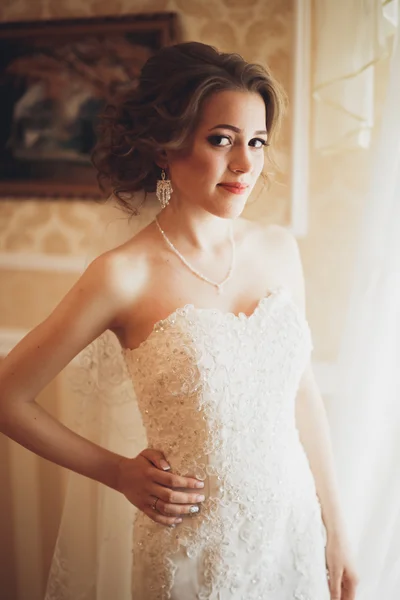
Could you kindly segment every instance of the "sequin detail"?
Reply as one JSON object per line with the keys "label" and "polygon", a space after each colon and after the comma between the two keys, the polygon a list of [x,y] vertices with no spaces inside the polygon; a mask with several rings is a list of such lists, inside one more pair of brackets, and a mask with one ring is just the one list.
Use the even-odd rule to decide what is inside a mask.
{"label": "sequin detail", "polygon": [[301,375],[308,362],[312,348],[311,334],[307,323],[285,288],[279,288],[261,300],[252,315],[225,313],[215,309],[201,309],[187,304],[156,324],[151,334],[137,349],[122,351],[133,381],[147,436],[148,446],[164,451],[174,473],[194,476],[205,481],[205,499],[197,515],[184,517],[182,524],[174,528],[158,525],[141,512],[137,514],[135,523],[133,565],[133,597],[160,600],[183,598],[192,600],[329,600],[326,576],[324,550],[326,539],[314,482],[295,424],[295,398]]}

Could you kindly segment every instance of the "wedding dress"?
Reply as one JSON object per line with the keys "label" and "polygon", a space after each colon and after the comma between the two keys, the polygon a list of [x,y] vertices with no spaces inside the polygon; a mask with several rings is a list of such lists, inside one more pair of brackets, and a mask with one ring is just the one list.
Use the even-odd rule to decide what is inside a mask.
{"label": "wedding dress", "polygon": [[[251,315],[227,313],[217,310],[186,305],[155,324],[148,338],[135,349],[119,349],[134,387],[148,447],[163,451],[174,473],[196,477],[204,481],[205,501],[200,504],[200,513],[183,516],[183,522],[173,528],[158,524],[136,509],[133,520],[132,555],[129,559],[131,600],[326,600],[330,598],[326,572],[325,554],[326,536],[312,473],[295,424],[295,399],[301,375],[309,360],[313,345],[308,324],[286,288],[278,287],[261,299]],[[60,573],[63,569],[64,585],[71,574],[61,561],[60,554],[53,564],[46,600],[74,597],[72,592],[61,594]],[[79,593],[75,588],[75,598],[108,597]],[[111,596],[122,600],[122,593]]]}
{"label": "wedding dress", "polygon": [[294,402],[299,379],[309,359],[311,344],[309,329],[285,289],[279,288],[262,299],[252,315],[224,313],[216,309],[201,309],[188,304],[157,323],[148,338],[134,350],[124,349],[123,354],[133,382],[147,435],[148,446],[163,451],[175,474],[193,476],[205,481],[205,499],[197,516],[183,516],[183,522],[174,528],[159,525],[139,511],[135,519],[132,579],[133,598],[140,600],[268,600],[323,600],[328,597],[324,549],[324,531],[313,478],[295,426]]}

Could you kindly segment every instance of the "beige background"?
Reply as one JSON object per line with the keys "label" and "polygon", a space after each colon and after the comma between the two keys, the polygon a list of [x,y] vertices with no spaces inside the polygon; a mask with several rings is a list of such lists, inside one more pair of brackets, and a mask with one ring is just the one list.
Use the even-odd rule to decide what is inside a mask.
{"label": "beige background", "polygon": [[[355,242],[368,179],[370,155],[362,150],[343,153],[335,157],[311,156],[311,179],[309,199],[309,232],[306,238],[299,241],[307,283],[308,315],[315,342],[314,361],[334,364],[343,327]],[[294,0],[85,0],[1,0],[0,18],[4,21],[117,14],[168,10],[177,12],[181,20],[183,39],[211,43],[226,51],[239,51],[246,59],[269,64],[291,95],[292,59],[294,20]],[[62,470],[32,455],[0,435],[0,596],[8,600],[38,600],[42,597],[62,505],[65,480]],[[120,215],[105,206],[77,200],[37,200],[31,198],[23,200],[4,199],[0,201],[0,255],[4,257],[26,253],[90,258],[106,239],[109,244],[118,237]],[[76,279],[76,274],[5,268],[0,268],[0,330],[32,328],[47,315]],[[276,185],[260,194],[246,212],[250,218],[284,224],[290,223],[289,185]],[[56,416],[63,418],[62,375],[40,395],[39,401]],[[287,171],[290,124],[289,113],[279,151],[281,163]],[[139,225],[143,224],[149,216],[145,213]],[[114,224],[106,229],[106,224],[111,218]]]}

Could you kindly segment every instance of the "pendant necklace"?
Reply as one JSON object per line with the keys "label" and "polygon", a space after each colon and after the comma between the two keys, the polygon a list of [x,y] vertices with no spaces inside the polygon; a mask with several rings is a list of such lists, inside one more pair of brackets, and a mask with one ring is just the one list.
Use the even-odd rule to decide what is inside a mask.
{"label": "pendant necklace", "polygon": [[156,216],[155,221],[158,228],[163,237],[168,245],[171,249],[180,259],[192,272],[194,274],[201,279],[217,288],[219,294],[223,293],[222,287],[228,282],[232,275],[235,263],[235,245],[232,230],[232,223],[230,224],[229,235],[231,243],[232,250],[231,259],[231,264],[227,275],[223,281],[219,283],[212,280],[207,277],[201,273],[190,264],[182,255],[176,248],[169,239],[161,227]]}

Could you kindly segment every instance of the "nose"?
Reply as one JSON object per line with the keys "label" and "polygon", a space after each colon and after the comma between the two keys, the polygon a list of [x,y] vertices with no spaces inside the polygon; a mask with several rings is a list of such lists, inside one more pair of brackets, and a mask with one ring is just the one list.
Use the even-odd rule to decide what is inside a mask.
{"label": "nose", "polygon": [[249,149],[246,147],[238,148],[235,153],[231,157],[229,167],[232,172],[236,172],[247,173],[252,171],[253,167],[252,161]]}

